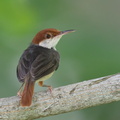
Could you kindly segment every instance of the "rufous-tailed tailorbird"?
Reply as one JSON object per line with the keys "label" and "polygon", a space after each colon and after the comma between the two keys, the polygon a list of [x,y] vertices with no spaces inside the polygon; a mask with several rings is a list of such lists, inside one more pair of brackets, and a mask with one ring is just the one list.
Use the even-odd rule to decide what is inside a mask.
{"label": "rufous-tailed tailorbird", "polygon": [[30,106],[32,102],[32,97],[33,95],[35,82],[37,82],[40,86],[47,87],[51,90],[51,86],[45,85],[43,84],[44,80],[45,80],[51,77],[56,70],[58,69],[60,56],[59,55],[55,48],[56,45],[62,36],[68,33],[74,32],[74,30],[72,30],[60,31],[56,29],[50,28],[51,29],[46,29],[41,31],[36,34],[28,48],[25,50],[20,58],[17,68],[17,75],[19,82],[21,82],[23,83],[18,93],[18,94],[21,98],[20,105],[23,106]]}

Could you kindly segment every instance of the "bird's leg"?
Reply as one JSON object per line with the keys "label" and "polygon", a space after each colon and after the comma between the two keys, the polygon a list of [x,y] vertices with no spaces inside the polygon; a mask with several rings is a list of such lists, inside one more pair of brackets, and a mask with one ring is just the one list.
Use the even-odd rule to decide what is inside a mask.
{"label": "bird's leg", "polygon": [[51,95],[53,96],[52,91],[52,86],[46,85],[43,84],[43,81],[39,81],[38,84],[39,86],[44,87],[48,87],[48,91],[49,90]]}
{"label": "bird's leg", "polygon": [[24,82],[19,89],[18,93],[17,94],[20,98],[22,95],[23,90],[24,86]]}

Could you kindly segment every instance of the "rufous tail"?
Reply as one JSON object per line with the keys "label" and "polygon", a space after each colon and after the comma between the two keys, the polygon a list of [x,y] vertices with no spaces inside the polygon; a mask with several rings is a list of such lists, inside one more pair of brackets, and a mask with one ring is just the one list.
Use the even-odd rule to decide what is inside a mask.
{"label": "rufous tail", "polygon": [[25,83],[24,88],[22,93],[20,105],[23,106],[30,106],[32,103],[32,98],[34,90],[34,86],[35,82],[31,80],[29,79],[31,78],[27,79],[26,78],[24,85]]}

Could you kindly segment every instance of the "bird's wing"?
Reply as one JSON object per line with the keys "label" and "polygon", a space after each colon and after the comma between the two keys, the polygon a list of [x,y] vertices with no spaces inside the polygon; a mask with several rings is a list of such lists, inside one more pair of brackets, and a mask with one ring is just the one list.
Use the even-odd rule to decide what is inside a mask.
{"label": "bird's wing", "polygon": [[27,75],[30,68],[30,64],[31,58],[30,53],[26,50],[21,57],[18,64],[17,69],[17,75],[18,79],[20,82],[24,82],[26,75]]}
{"label": "bird's wing", "polygon": [[39,55],[37,57],[34,61],[31,66],[30,74],[31,72],[31,74],[35,81],[36,80],[37,80],[43,77],[44,76],[45,76],[51,73],[57,69],[59,64],[59,54],[56,52],[52,53],[52,52],[48,54],[42,54],[42,53]]}
{"label": "bird's wing", "polygon": [[33,80],[37,80],[44,76],[49,74],[50,73],[54,71],[58,68],[59,64],[59,59],[60,57],[58,52],[53,49],[46,49],[39,46],[31,46],[25,50],[21,57],[19,61],[19,63],[17,67],[17,75],[18,79],[20,82],[24,82],[26,76],[30,73],[30,74],[33,78]]}

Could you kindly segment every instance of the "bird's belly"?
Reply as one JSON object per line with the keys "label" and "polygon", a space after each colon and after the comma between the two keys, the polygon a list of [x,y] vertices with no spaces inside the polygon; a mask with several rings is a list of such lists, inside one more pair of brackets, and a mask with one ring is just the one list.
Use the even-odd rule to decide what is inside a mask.
{"label": "bird's belly", "polygon": [[38,82],[43,81],[48,79],[52,76],[54,72],[53,72],[49,74],[35,81]]}

